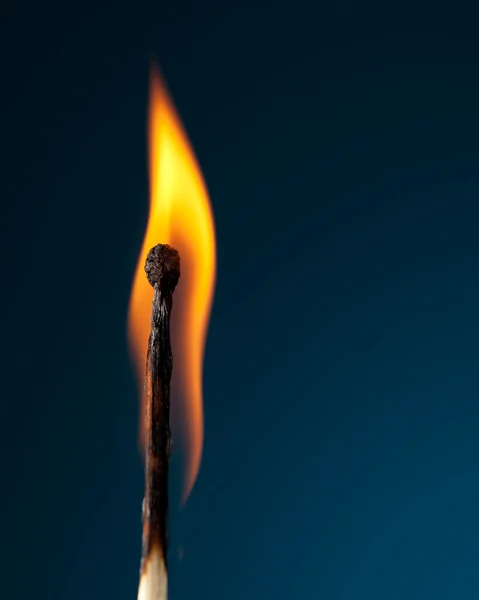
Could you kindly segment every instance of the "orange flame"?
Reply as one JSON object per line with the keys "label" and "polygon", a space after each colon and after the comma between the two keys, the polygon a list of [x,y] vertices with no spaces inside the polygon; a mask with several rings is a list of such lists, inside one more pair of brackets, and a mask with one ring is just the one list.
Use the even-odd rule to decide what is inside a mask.
{"label": "orange flame", "polygon": [[[205,183],[186,134],[165,85],[156,68],[151,68],[148,126],[149,146],[150,208],[148,224],[135,274],[130,302],[128,325],[130,346],[139,381],[143,387],[153,292],[144,272],[144,265],[147,253],[156,243],[168,243],[179,251],[181,259],[181,275],[173,300],[172,327],[172,345],[174,361],[172,388],[172,433],[179,432],[184,445],[185,470],[183,492],[183,502],[187,498],[195,482],[200,466],[203,442],[202,374],[204,349],[214,290],[216,269],[216,246],[213,216]],[[142,402],[140,439],[143,443],[144,402]]]}

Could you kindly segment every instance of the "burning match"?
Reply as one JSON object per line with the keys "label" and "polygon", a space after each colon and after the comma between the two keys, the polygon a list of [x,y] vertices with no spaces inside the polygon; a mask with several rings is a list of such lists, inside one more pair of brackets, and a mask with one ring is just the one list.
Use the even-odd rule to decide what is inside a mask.
{"label": "burning match", "polygon": [[154,290],[151,320],[151,330],[148,344],[146,386],[146,471],[145,494],[143,509],[143,545],[140,582],[138,600],[160,600],[167,598],[167,552],[168,472],[171,442],[170,425],[170,386],[172,370],[172,354],[170,340],[170,323],[173,293],[180,276],[180,257],[176,250],[167,245],[159,244],[150,250],[146,260],[145,269],[148,280]]}
{"label": "burning match", "polygon": [[[168,593],[167,561],[168,473],[171,444],[170,423],[170,378],[171,382],[171,427],[176,444],[182,451],[184,474],[182,502],[186,501],[193,487],[200,468],[203,440],[202,369],[205,343],[215,284],[216,256],[214,222],[206,186],[195,156],[166,87],[154,65],[151,70],[149,112],[148,117],[150,208],[148,223],[134,279],[129,308],[128,327],[131,354],[135,364],[141,399],[140,424],[140,440],[145,460],[145,495],[143,503],[143,539],[138,600],[166,600]],[[173,292],[180,278],[180,254],[181,258],[181,280],[175,294],[175,311],[171,316]],[[175,369],[172,373],[172,355],[175,359]]]}

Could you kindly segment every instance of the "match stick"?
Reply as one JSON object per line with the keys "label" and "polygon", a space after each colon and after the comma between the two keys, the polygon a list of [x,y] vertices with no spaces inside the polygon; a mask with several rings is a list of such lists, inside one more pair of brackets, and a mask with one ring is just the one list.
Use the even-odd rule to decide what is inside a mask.
{"label": "match stick", "polygon": [[180,259],[178,251],[168,245],[158,244],[150,250],[146,258],[145,269],[148,280],[154,289],[154,294],[151,319],[151,330],[148,343],[146,378],[146,426],[145,495],[143,505],[143,533],[142,556],[138,600],[166,600],[168,595],[167,560],[168,473],[171,444],[171,436],[169,419],[170,411],[170,386],[172,370],[172,355],[170,339],[170,323],[173,293],[180,276]]}

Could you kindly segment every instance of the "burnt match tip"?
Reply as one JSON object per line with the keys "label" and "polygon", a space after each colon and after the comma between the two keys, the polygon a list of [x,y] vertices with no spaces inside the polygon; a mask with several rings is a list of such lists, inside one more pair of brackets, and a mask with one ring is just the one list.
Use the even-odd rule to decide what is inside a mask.
{"label": "burnt match tip", "polygon": [[145,263],[145,271],[149,282],[153,287],[158,286],[164,292],[168,291],[172,292],[175,288],[178,282],[180,275],[180,257],[178,251],[167,244],[158,244],[151,249],[148,254]]}

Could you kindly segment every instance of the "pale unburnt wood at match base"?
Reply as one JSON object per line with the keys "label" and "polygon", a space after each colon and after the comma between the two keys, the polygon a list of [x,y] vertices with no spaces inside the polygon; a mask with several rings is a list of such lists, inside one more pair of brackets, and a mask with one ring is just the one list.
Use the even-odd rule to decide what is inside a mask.
{"label": "pale unburnt wood at match base", "polygon": [[150,551],[148,558],[144,563],[141,575],[138,593],[138,600],[167,600],[168,594],[168,580],[166,566],[164,561],[163,554],[159,548],[153,546]]}

